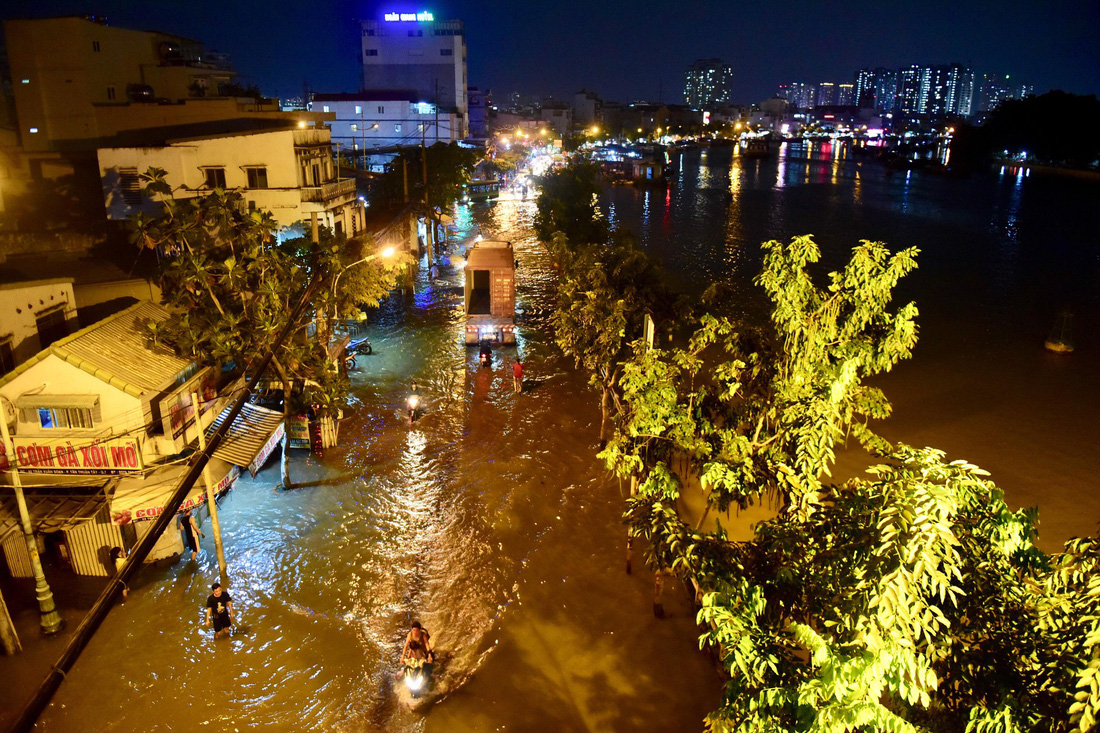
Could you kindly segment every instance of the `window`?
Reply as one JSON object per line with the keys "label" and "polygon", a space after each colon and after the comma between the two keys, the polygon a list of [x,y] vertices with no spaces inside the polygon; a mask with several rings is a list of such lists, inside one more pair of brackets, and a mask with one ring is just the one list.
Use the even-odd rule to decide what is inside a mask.
{"label": "window", "polygon": [[451,49],[441,49],[440,52],[441,56],[453,56],[453,50]]}
{"label": "window", "polygon": [[330,112],[330,108],[329,105],[323,105],[322,107],[322,111],[326,113]]}
{"label": "window", "polygon": [[384,106],[380,105],[379,107],[378,105],[378,113],[380,114],[384,114]]}
{"label": "window", "polygon": [[350,128],[351,132],[357,132],[358,130],[358,125],[355,123],[351,123]]}
{"label": "window", "polygon": [[398,123],[394,125],[394,132],[397,133],[401,132],[402,125]]}
{"label": "window", "polygon": [[423,132],[425,130],[425,126],[424,123],[420,123],[417,127],[419,132]]}
{"label": "window", "polygon": [[254,167],[246,169],[248,180],[248,188],[253,189],[264,189],[268,188],[268,183],[266,167]]}
{"label": "window", "polygon": [[39,336],[40,348],[44,350],[51,344],[69,333],[65,317],[64,306],[49,311],[36,317],[36,324]]}
{"label": "window", "polygon": [[423,30],[408,30],[408,37],[423,37]]}
{"label": "window", "polygon": [[91,409],[74,407],[66,408],[61,407],[47,408],[43,407],[37,409],[38,420],[41,428],[46,429],[89,429],[93,427]]}
{"label": "window", "polygon": [[0,342],[0,376],[13,370],[15,366],[14,351],[12,345],[12,339],[9,337]]}
{"label": "window", "polygon": [[356,114],[362,114],[362,106],[358,105],[357,104],[354,108],[355,115]]}
{"label": "window", "polygon": [[140,180],[137,168],[119,168],[119,187],[123,201],[128,206],[135,207],[139,207],[143,204]]}
{"label": "window", "polygon": [[378,50],[376,49],[366,49],[364,53],[365,53],[365,56],[369,57],[378,56]]}
{"label": "window", "polygon": [[205,178],[205,183],[206,187],[211,189],[218,188],[226,189],[225,169],[221,167],[204,168]]}
{"label": "window", "polygon": [[93,51],[97,53],[100,52],[100,42],[98,41],[92,41]]}
{"label": "window", "polygon": [[108,86],[107,89],[107,100],[116,100],[116,91],[114,86]]}

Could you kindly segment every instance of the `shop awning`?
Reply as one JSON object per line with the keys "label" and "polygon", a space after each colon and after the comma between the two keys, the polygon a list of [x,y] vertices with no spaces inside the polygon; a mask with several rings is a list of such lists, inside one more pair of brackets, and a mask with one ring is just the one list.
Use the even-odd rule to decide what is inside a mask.
{"label": "shop awning", "polygon": [[[84,495],[45,493],[26,491],[25,496],[32,527],[37,531],[47,532],[70,529],[90,519],[103,509],[107,501],[104,491]],[[0,496],[0,543],[10,534],[22,531],[21,520],[15,496],[6,492]]]}
{"label": "shop awning", "polygon": [[[163,512],[165,505],[176,490],[190,467],[186,464],[175,464],[163,467],[145,476],[125,476],[120,479],[110,505],[111,519],[114,524],[124,525],[132,522],[153,520]],[[210,458],[207,469],[215,486],[215,496],[229,489],[239,473],[239,468],[216,458]],[[204,480],[200,477],[185,498],[178,511],[182,512],[205,503],[207,499]]]}
{"label": "shop awning", "polygon": [[[235,465],[247,468],[254,478],[284,434],[283,417],[282,413],[255,405],[246,403],[217,449],[213,452],[214,457]],[[208,438],[223,423],[229,412],[229,408],[225,408],[206,430]]]}
{"label": "shop awning", "polygon": [[99,395],[75,394],[25,394],[15,398],[15,407],[20,408],[69,408],[94,409],[99,400]]}

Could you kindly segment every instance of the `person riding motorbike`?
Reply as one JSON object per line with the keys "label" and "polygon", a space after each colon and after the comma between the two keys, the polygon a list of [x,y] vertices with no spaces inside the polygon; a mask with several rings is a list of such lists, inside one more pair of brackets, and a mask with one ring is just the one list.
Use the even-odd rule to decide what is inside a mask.
{"label": "person riding motorbike", "polygon": [[402,653],[401,662],[402,668],[399,676],[404,678],[410,689],[415,694],[423,690],[431,676],[433,664],[423,646],[418,641],[413,641],[407,644],[406,650]]}
{"label": "person riding motorbike", "polygon": [[409,420],[410,424],[414,421],[415,417],[420,405],[420,395],[417,383],[414,379],[411,385],[411,390],[407,402]]}
{"label": "person riding motorbike", "polygon": [[492,354],[492,348],[490,342],[486,339],[482,339],[480,343],[479,356],[479,361],[482,366],[491,366]]}
{"label": "person riding motorbike", "polygon": [[434,662],[434,651],[432,647],[429,632],[418,622],[413,622],[407,635],[405,645],[403,651],[403,656],[413,643],[418,643],[424,650],[429,662]]}

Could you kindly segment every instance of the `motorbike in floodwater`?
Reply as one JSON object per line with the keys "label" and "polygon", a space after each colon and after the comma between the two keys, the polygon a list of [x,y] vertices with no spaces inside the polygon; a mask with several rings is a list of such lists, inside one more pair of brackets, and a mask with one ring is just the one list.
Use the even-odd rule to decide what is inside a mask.
{"label": "motorbike in floodwater", "polygon": [[398,675],[398,680],[395,691],[399,700],[408,708],[414,710],[430,705],[437,697],[440,692],[433,683],[433,677],[434,659],[417,658],[409,656],[402,659],[401,664],[401,671]]}
{"label": "motorbike in floodwater", "polygon": [[345,364],[348,369],[353,369],[357,367],[357,356],[370,355],[373,353],[372,345],[369,340],[365,338],[359,341],[349,341],[345,350]]}

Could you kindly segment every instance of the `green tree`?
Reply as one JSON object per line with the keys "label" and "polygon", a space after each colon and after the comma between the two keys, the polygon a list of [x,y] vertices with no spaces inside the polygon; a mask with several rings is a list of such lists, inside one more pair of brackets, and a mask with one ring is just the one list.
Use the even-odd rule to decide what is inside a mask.
{"label": "green tree", "polygon": [[[376,179],[371,191],[371,204],[383,206],[400,206],[403,202],[406,175],[410,200],[424,201],[426,192],[427,200],[433,206],[446,206],[461,197],[463,187],[470,179],[470,175],[480,156],[473,150],[454,144],[438,142],[426,148],[426,154],[418,147],[403,147],[385,173]],[[424,186],[423,155],[427,159],[427,187]]]}
{"label": "green tree", "polygon": [[1095,95],[1077,95],[1055,90],[1042,95],[1002,101],[990,114],[985,124],[976,131],[977,145],[988,156],[1000,156],[1005,150],[1011,155],[1026,153],[1033,159],[1046,163],[1076,167],[1095,166],[1100,158],[1100,141],[1094,131],[1100,128],[1100,102]]}
{"label": "green tree", "polygon": [[[807,270],[820,256],[810,236],[787,243],[767,242],[763,272],[757,280],[773,302],[770,332],[740,331],[728,320],[704,315],[686,348],[663,350],[638,345],[622,376],[624,413],[616,436],[601,455],[616,474],[641,480],[625,514],[632,532],[649,540],[648,563],[696,584],[701,594],[702,644],[715,645],[730,676],[723,705],[706,719],[713,731],[826,731],[889,730],[1047,731],[1090,730],[1100,707],[1097,540],[1078,540],[1049,560],[1034,548],[1035,511],[1011,512],[985,472],[962,461],[945,462],[942,452],[890,444],[867,428],[867,420],[889,415],[889,402],[861,381],[909,356],[917,337],[912,303],[889,311],[893,287],[915,264],[915,249],[891,255],[882,244],[862,242],[845,268],[820,289]],[[685,522],[676,507],[684,486],[699,481],[709,508],[744,507],[769,495],[779,509],[775,517],[755,524],[750,541],[731,542],[720,525],[712,532]],[[866,478],[829,482],[836,443],[850,434],[881,459]]]}
{"label": "green tree", "polygon": [[644,315],[648,313],[658,321],[676,316],[678,300],[664,282],[664,277],[658,265],[635,245],[630,236],[618,233],[605,243],[584,245],[572,250],[564,243],[564,235],[559,233],[552,248],[559,253],[560,276],[558,286],[558,304],[552,319],[557,343],[565,354],[574,358],[577,365],[589,373],[593,384],[601,390],[601,421],[600,440],[605,441],[608,414],[612,401],[619,407],[618,386],[622,366],[629,354],[629,344],[642,336]]}
{"label": "green tree", "polygon": [[539,239],[549,246],[554,242],[554,235],[560,231],[565,237],[564,243],[571,247],[605,242],[611,230],[600,215],[596,205],[597,197],[601,190],[599,182],[599,167],[594,164],[580,162],[552,171],[538,178],[536,182],[540,190],[534,224],[534,230]]}
{"label": "green tree", "polygon": [[298,396],[303,405],[319,404],[328,410],[343,406],[349,384],[328,350],[330,325],[338,319],[365,318],[362,308],[375,306],[396,283],[397,271],[379,261],[353,264],[363,257],[362,246],[324,228],[317,246],[302,238],[279,242],[275,234],[277,226],[268,211],[248,211],[240,194],[219,189],[202,197],[174,198],[161,169],[151,169],[143,176],[148,193],[163,196],[163,210],[158,216],[137,216],[133,237],[138,246],[156,250],[161,256],[160,282],[166,304],[179,315],[155,329],[154,337],[202,364],[244,370],[251,360],[271,347],[312,278],[319,277],[323,282],[306,309],[319,323],[316,338],[307,337],[308,322],[303,322],[276,351],[272,362],[284,383],[300,385],[304,390]]}

